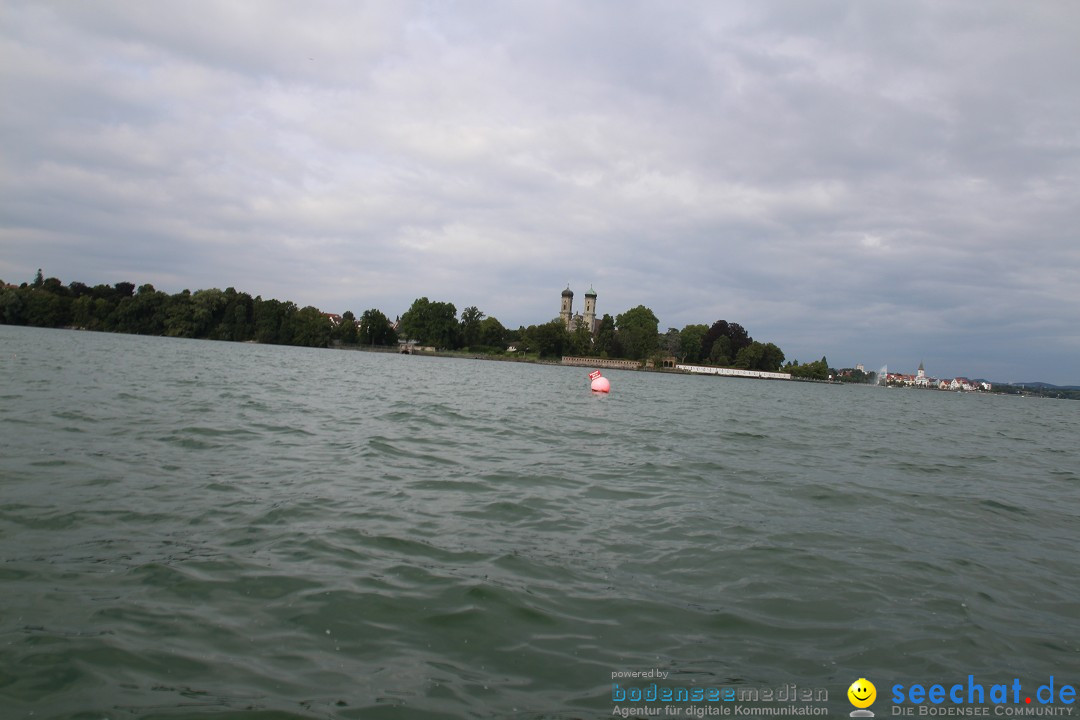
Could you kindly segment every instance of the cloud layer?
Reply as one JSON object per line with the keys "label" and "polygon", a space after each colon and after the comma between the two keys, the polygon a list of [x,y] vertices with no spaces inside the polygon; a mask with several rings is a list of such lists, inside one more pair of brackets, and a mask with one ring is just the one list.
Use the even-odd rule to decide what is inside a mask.
{"label": "cloud layer", "polygon": [[165,291],[227,286],[337,312],[377,307],[393,318],[420,295],[481,309],[513,327],[547,321],[558,313],[559,293],[569,281],[580,296],[593,284],[601,314],[647,304],[666,327],[728,319],[781,346],[790,358],[911,370],[923,359],[929,373],[1080,384],[1080,123],[1080,6],[1068,3],[1021,4],[980,0],[954,3],[758,2],[744,4],[631,2],[373,3],[7,3],[0,31],[3,159],[0,198],[0,279],[29,281],[38,267],[66,281],[151,283]]}

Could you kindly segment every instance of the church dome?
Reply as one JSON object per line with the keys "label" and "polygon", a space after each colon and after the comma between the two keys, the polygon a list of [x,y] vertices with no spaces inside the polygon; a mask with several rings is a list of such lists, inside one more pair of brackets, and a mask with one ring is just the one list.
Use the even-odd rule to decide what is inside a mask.
{"label": "church dome", "polygon": [[588,292],[585,293],[586,297],[591,297],[595,298],[597,295],[596,291],[590,285],[590,288]]}
{"label": "church dome", "polygon": [[574,294],[570,289],[568,285],[567,288],[561,293],[563,297],[573,297]]}

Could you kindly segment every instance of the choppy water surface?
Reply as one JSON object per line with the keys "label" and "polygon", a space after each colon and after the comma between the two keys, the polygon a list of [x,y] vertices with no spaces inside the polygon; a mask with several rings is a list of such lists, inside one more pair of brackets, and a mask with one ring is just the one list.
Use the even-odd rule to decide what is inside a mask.
{"label": "choppy water surface", "polygon": [[881,698],[893,683],[960,681],[973,674],[986,682],[1080,681],[1080,403],[610,371],[612,395],[593,396],[582,369],[0,327],[0,697],[5,717],[92,718],[588,718],[612,715],[612,672],[661,668],[675,685],[828,687],[830,714],[847,715],[846,687],[857,677],[873,678]]}

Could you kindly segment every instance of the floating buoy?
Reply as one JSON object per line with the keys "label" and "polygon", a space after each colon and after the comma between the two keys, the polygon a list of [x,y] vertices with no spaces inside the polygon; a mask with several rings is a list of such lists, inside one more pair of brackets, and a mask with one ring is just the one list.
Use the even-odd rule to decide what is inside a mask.
{"label": "floating buoy", "polygon": [[596,370],[589,374],[591,382],[591,391],[599,393],[606,393],[610,392],[610,383],[607,378],[602,377],[600,371]]}

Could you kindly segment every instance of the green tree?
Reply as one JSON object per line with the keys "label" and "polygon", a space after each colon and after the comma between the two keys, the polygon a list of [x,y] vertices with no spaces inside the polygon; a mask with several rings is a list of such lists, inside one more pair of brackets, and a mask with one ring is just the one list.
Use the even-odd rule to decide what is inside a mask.
{"label": "green tree", "polygon": [[44,280],[40,286],[41,289],[47,292],[60,296],[65,297],[69,295],[67,288],[63,286],[60,280],[54,277],[51,277]]}
{"label": "green tree", "polygon": [[769,372],[778,372],[783,364],[785,357],[781,349],[773,343],[766,343],[763,348],[763,353],[760,366],[760,369]]}
{"label": "green tree", "polygon": [[289,344],[312,347],[328,347],[332,331],[331,321],[316,308],[307,306],[292,314],[289,320],[290,337]]}
{"label": "green tree", "polygon": [[625,356],[631,359],[643,360],[649,357],[657,348],[658,320],[652,310],[642,305],[640,305],[617,316],[615,322],[618,333],[619,341],[622,346]]}
{"label": "green tree", "polygon": [[113,317],[114,305],[110,300],[103,297],[95,297],[93,301],[92,319],[90,329],[108,331],[114,330],[111,318]]}
{"label": "green tree", "polygon": [[471,347],[480,343],[481,327],[481,322],[486,315],[475,306],[470,306],[462,310],[460,324],[460,336],[462,347]]}
{"label": "green tree", "polygon": [[480,324],[480,342],[483,346],[505,350],[508,339],[508,331],[495,317],[485,317]]}
{"label": "green tree", "polygon": [[794,377],[819,380],[827,380],[830,374],[827,361],[824,356],[821,360],[800,365],[796,361],[783,368]]}
{"label": "green tree", "polygon": [[669,328],[667,332],[658,338],[659,350],[658,357],[671,356],[678,358],[682,356],[681,341],[681,333],[675,328]]}
{"label": "green tree", "polygon": [[23,288],[5,288],[0,296],[0,313],[2,315],[4,323],[14,325],[25,325],[27,321],[26,319],[27,291]]}
{"label": "green tree", "polygon": [[[156,291],[152,285],[144,283],[133,297],[122,298],[113,312],[114,327],[117,331],[148,335],[163,335],[165,331],[166,308],[169,299],[166,293]],[[79,298],[76,302],[81,302],[85,298]]]}
{"label": "green tree", "polygon": [[681,357],[684,362],[693,363],[702,361],[702,348],[704,338],[709,328],[703,324],[692,324],[684,327],[680,333],[680,341]]}
{"label": "green tree", "polygon": [[[729,323],[724,320],[718,320],[709,329],[702,342],[702,352],[704,357],[709,357],[711,362],[722,365],[730,365],[732,360],[737,357],[739,351],[751,343],[752,339],[741,325],[737,323]],[[713,347],[721,337],[726,337],[729,341],[721,350],[717,350]]]}
{"label": "green tree", "polygon": [[735,366],[739,368],[772,372],[777,372],[782,364],[785,356],[778,346],[772,343],[764,344],[753,340],[749,345],[739,350],[735,360]]}
{"label": "green tree", "polygon": [[593,339],[592,334],[587,326],[581,322],[570,334],[570,342],[568,348],[569,354],[576,356],[590,356],[593,352]]}
{"label": "green tree", "polygon": [[347,345],[354,345],[358,343],[359,334],[357,325],[357,321],[352,311],[346,310],[342,315],[340,321],[333,331],[333,339]]}
{"label": "green tree", "polygon": [[253,314],[254,312],[255,340],[261,343],[272,344],[288,344],[289,340],[286,333],[286,328],[290,315],[296,312],[296,306],[290,302],[282,302],[275,299],[264,300],[258,295],[254,301]]}
{"label": "green tree", "polygon": [[67,313],[64,303],[65,299],[36,287],[27,293],[25,305],[25,320],[26,324],[37,327],[59,327],[65,324],[67,320]]}
{"label": "green tree", "polygon": [[458,324],[456,318],[456,307],[450,303],[429,301],[425,296],[415,300],[409,310],[401,316],[400,326],[402,334],[408,339],[416,340],[422,344],[443,348],[457,348]]}
{"label": "green tree", "polygon": [[[175,337],[195,337],[194,307],[191,298],[191,292],[186,289],[170,297],[164,311],[164,328],[166,336]],[[101,302],[100,298],[94,302]]]}
{"label": "green tree", "polygon": [[88,294],[77,296],[72,302],[72,306],[71,310],[72,316],[71,321],[73,326],[82,329],[91,329],[94,321],[94,298]]}
{"label": "green tree", "polygon": [[708,358],[710,363],[714,365],[725,366],[730,366],[732,363],[732,347],[731,340],[725,335],[721,335],[712,342],[710,352]]}
{"label": "green tree", "polygon": [[536,335],[537,329],[537,325],[532,325],[528,327],[520,326],[516,332],[517,338],[515,341],[520,352],[534,352],[537,345]]}
{"label": "green tree", "polygon": [[735,362],[735,367],[742,369],[757,369],[762,360],[764,349],[763,343],[753,342],[751,344],[740,349],[736,355]]}
{"label": "green tree", "polygon": [[601,357],[617,357],[620,355],[616,341],[616,330],[614,318],[608,314],[604,314],[599,324],[593,343],[593,350],[595,354]]}
{"label": "green tree", "polygon": [[570,345],[570,335],[561,319],[555,319],[547,323],[535,327],[534,335],[535,341],[535,349],[541,357],[559,357],[565,354]]}
{"label": "green tree", "polygon": [[359,327],[359,341],[368,346],[391,346],[397,344],[397,335],[387,317],[380,311],[376,309],[369,309],[362,314]]}
{"label": "green tree", "polygon": [[224,296],[226,303],[219,326],[214,336],[224,340],[241,341],[247,341],[255,339],[254,314],[254,304],[250,295],[246,293],[238,293],[234,288],[230,287],[225,290]]}
{"label": "green tree", "polygon": [[193,326],[192,337],[201,338],[222,339],[215,335],[224,317],[227,302],[223,292],[215,288],[195,291],[190,297],[190,302],[192,307],[191,318]]}
{"label": "green tree", "polygon": [[859,384],[873,383],[873,379],[874,373],[867,373],[863,370],[856,368],[843,369],[837,372],[835,379],[839,382]]}

